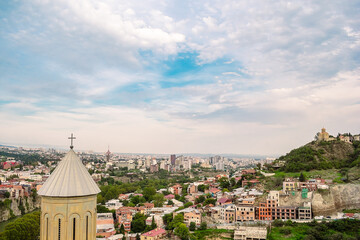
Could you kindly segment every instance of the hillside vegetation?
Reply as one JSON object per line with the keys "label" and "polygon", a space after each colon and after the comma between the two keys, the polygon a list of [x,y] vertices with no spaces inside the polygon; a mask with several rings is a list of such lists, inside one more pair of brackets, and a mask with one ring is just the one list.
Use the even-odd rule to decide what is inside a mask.
{"label": "hillside vegetation", "polygon": [[319,142],[313,141],[299,148],[293,150],[289,153],[283,156],[282,156],[277,160],[281,161],[285,161],[284,165],[281,168],[282,171],[289,172],[295,172],[326,169],[333,169],[331,168],[340,169],[345,168],[360,167],[360,142],[354,142],[353,144],[347,143],[340,141],[335,141],[327,142],[323,141]]}

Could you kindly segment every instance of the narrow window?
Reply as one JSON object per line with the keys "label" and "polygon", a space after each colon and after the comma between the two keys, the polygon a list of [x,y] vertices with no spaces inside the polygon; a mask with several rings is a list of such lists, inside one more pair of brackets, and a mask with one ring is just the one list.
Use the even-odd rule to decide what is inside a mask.
{"label": "narrow window", "polygon": [[86,217],[86,240],[88,240],[88,221],[89,217],[87,215]]}
{"label": "narrow window", "polygon": [[46,240],[48,240],[48,220],[49,220],[47,216],[46,221]]}
{"label": "narrow window", "polygon": [[59,219],[58,222],[58,229],[59,227],[58,232],[58,240],[61,240],[61,219]]}
{"label": "narrow window", "polygon": [[76,220],[74,217],[73,222],[73,240],[75,240],[76,228]]}

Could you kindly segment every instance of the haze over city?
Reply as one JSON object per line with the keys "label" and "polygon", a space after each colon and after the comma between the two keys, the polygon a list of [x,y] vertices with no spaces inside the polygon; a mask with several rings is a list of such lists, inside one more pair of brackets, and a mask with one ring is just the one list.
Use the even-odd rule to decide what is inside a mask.
{"label": "haze over city", "polygon": [[110,144],[112,152],[191,153],[283,154],[312,140],[315,134],[324,126],[330,134],[349,132],[359,134],[360,98],[360,5],[358,1],[301,1],[297,2],[275,1],[184,1],[82,1],[60,0],[38,1],[1,1],[0,6],[0,119],[1,128],[0,144],[38,146],[68,147],[67,137],[73,131],[76,136],[75,149],[106,151]]}

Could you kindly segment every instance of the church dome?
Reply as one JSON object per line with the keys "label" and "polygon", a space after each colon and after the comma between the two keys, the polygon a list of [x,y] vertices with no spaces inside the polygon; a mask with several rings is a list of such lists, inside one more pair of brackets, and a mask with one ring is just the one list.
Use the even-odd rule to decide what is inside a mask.
{"label": "church dome", "polygon": [[61,161],[53,172],[40,189],[38,193],[40,196],[59,197],[71,197],[82,196],[95,195],[101,192],[99,188],[92,178],[80,159],[72,149],[65,155],[65,156]]}

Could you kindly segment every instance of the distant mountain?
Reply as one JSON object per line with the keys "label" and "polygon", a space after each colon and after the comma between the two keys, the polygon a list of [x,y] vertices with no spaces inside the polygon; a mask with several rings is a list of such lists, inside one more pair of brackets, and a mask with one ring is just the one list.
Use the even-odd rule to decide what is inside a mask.
{"label": "distant mountain", "polygon": [[303,146],[293,150],[285,155],[277,159],[274,163],[279,163],[280,167],[282,165],[280,169],[284,171],[289,172],[309,171],[315,169],[329,169],[334,168],[338,169],[343,168],[349,168],[357,166],[360,166],[360,142],[355,142],[352,144],[337,140],[338,141],[328,141],[330,142],[322,141],[314,141],[307,144]]}

